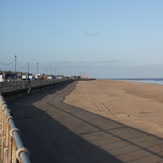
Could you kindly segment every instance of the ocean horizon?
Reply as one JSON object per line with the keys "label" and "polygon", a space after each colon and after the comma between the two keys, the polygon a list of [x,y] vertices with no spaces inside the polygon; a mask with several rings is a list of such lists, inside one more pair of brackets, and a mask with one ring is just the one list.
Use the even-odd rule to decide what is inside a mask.
{"label": "ocean horizon", "polygon": [[147,83],[156,84],[163,85],[163,78],[104,78],[102,79],[111,80],[120,80],[125,81],[138,82]]}

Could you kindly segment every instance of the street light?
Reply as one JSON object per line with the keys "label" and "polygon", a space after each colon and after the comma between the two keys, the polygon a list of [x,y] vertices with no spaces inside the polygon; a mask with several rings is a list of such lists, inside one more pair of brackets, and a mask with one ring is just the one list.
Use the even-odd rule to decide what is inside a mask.
{"label": "street light", "polygon": [[37,64],[37,76],[38,74],[38,62]]}
{"label": "street light", "polygon": [[52,74],[52,66],[51,68],[51,76]]}
{"label": "street light", "polygon": [[54,75],[56,75],[56,68],[54,68]]}
{"label": "street light", "polygon": [[29,73],[29,61],[28,63],[28,75]]}
{"label": "street light", "polygon": [[16,71],[16,60],[17,56],[15,54],[15,73]]}
{"label": "street light", "polygon": [[28,63],[28,81],[29,79],[29,61]]}

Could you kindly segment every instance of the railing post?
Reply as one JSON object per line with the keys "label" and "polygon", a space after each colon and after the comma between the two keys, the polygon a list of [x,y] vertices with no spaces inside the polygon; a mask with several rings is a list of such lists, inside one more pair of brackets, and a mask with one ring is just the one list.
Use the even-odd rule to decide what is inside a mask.
{"label": "railing post", "polygon": [[16,152],[16,144],[14,140],[13,139],[12,137],[12,163],[17,163]]}
{"label": "railing post", "polygon": [[29,153],[27,149],[23,146],[23,144],[19,135],[19,131],[16,127],[14,123],[13,118],[11,115],[10,110],[8,109],[6,104],[1,95],[0,96],[0,114],[1,118],[0,139],[1,137],[0,145],[1,143],[0,152],[0,158],[3,162],[4,163],[19,163],[17,162],[26,163],[30,163],[29,157],[28,154]]}
{"label": "railing post", "polygon": [[5,126],[4,122],[5,122],[4,107],[3,108],[4,101],[2,97],[1,98],[0,105],[1,109],[0,107],[1,111],[1,123],[2,121],[1,126],[1,160],[3,160],[4,156],[5,142],[5,138],[6,140],[5,135]]}

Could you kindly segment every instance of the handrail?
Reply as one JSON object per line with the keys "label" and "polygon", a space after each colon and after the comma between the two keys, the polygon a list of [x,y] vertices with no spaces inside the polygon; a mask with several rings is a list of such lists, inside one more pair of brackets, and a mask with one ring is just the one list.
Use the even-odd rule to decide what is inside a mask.
{"label": "handrail", "polygon": [[1,93],[13,91],[18,90],[24,89],[28,89],[30,87],[32,88],[37,87],[49,85],[54,84],[61,83],[67,81],[71,80],[70,79],[64,78],[62,79],[47,79],[43,80],[45,79],[35,80],[31,80],[27,81],[29,80],[21,81],[15,81],[5,82],[7,81],[3,82],[0,82],[0,91]]}
{"label": "handrail", "polygon": [[19,162],[24,163],[30,163],[29,156],[29,152],[27,148],[25,148],[20,137],[19,132],[20,132],[18,128],[16,128],[15,124],[12,117],[11,112],[8,108],[7,104],[6,104],[2,95],[0,93],[0,136],[1,140],[0,145],[0,159],[1,159],[3,163],[15,163]]}
{"label": "handrail", "polygon": [[[7,163],[30,163],[29,154],[29,152],[27,148],[25,148],[23,144],[19,134],[20,132],[18,128],[15,125],[11,112],[8,108],[7,104],[6,104],[2,95],[3,92],[1,90],[0,97],[0,162]],[[25,81],[14,83],[14,82],[7,85],[3,85],[5,89],[3,90],[4,92],[9,91],[22,89],[26,88],[32,88],[32,89],[36,87],[50,85],[57,84],[61,84],[59,83],[70,81],[69,79],[57,79],[53,80],[40,80],[30,81],[30,83],[27,82],[29,81]]]}

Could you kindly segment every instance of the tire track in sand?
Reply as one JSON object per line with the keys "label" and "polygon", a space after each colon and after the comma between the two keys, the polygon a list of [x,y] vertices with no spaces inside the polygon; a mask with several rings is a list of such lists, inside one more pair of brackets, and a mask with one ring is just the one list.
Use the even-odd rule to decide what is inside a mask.
{"label": "tire track in sand", "polygon": [[118,119],[119,121],[119,119],[114,113],[111,108],[112,107],[109,107],[106,103],[105,104],[102,100],[95,91],[96,90],[92,87],[89,87],[88,92],[94,105],[97,109],[100,115],[104,116],[106,111],[105,110],[109,111],[110,115],[114,118]]}

